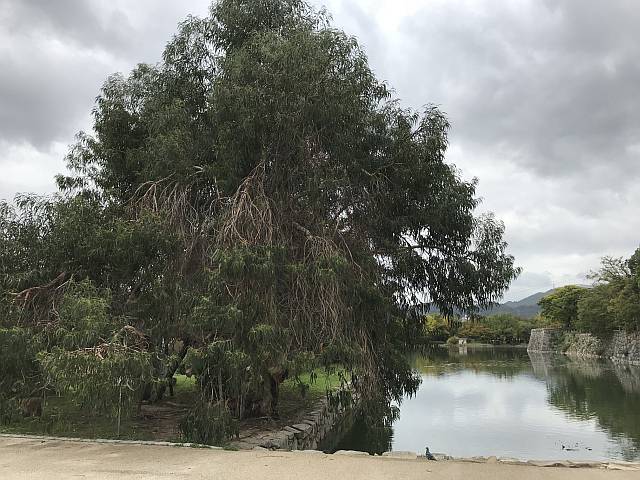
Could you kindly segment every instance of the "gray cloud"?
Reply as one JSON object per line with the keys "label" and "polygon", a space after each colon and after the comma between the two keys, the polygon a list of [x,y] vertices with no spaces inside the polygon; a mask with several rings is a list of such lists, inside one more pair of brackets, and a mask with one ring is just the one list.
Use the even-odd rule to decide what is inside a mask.
{"label": "gray cloud", "polygon": [[92,48],[98,48],[111,51],[116,50],[124,50],[128,48],[128,40],[131,36],[132,26],[123,10],[118,9],[110,11],[101,10],[96,3],[83,0],[58,0],[54,1],[28,0],[15,1],[11,0],[0,0],[0,7],[4,13],[2,20],[3,27],[10,36],[28,38],[44,36],[52,40],[75,44],[83,49]]}
{"label": "gray cloud", "polygon": [[[575,0],[515,1],[403,1],[404,12],[389,9],[390,2],[373,0],[363,15],[377,27],[367,28],[361,19],[352,19],[342,1],[336,0],[329,5],[336,10],[336,20],[355,32],[367,49],[375,70],[395,87],[400,98],[417,109],[429,102],[439,104],[447,113],[453,125],[449,160],[461,168],[465,178],[480,177],[479,194],[485,199],[481,209],[494,211],[505,221],[512,252],[526,271],[509,292],[509,299],[564,283],[584,282],[584,272],[597,267],[600,257],[607,254],[628,256],[639,244],[640,218],[636,213],[640,195],[636,188],[640,174],[640,98],[636,92],[640,79],[640,43],[636,42],[640,10],[633,1],[589,2]],[[372,51],[369,37],[382,31],[385,40]],[[537,288],[530,279],[538,279]]]}
{"label": "gray cloud", "polygon": [[197,1],[188,6],[168,0],[141,0],[134,2],[119,0],[104,2],[96,0],[61,0],[53,2],[37,0],[0,0],[0,129],[0,140],[17,143],[26,142],[43,151],[49,151],[54,141],[72,142],[75,131],[89,126],[88,117],[101,85],[111,73],[128,71],[140,62],[154,63],[160,59],[164,45],[175,31],[177,24],[189,13],[206,13],[207,0]]}
{"label": "gray cloud", "polygon": [[98,92],[98,87],[104,79],[104,72],[109,68],[107,64],[89,55],[78,53],[71,55],[61,52],[52,52],[42,48],[38,45],[24,45],[18,52],[11,52],[0,57],[0,97],[2,104],[0,111],[0,140],[19,142],[25,141],[46,150],[52,141],[64,138],[71,142],[70,127],[80,127],[80,121],[89,114],[91,104]]}
{"label": "gray cloud", "polygon": [[[498,145],[510,152],[510,160],[545,177],[570,176],[588,181],[589,186],[617,189],[640,171],[640,153],[633,146],[640,144],[640,97],[635,93],[640,80],[640,68],[636,60],[640,54],[640,45],[637,41],[636,27],[640,22],[640,9],[631,2],[505,2],[506,8],[496,8],[495,1],[474,2],[474,10],[465,12],[457,2],[449,2],[436,16],[430,6],[406,19],[402,26],[402,43],[407,56],[415,61],[404,66],[415,74],[405,76],[401,87],[413,104],[431,96],[450,114],[460,140],[477,149],[494,149]],[[422,72],[424,81],[416,85],[414,78]],[[603,164],[608,166],[604,173],[598,170]]]}
{"label": "gray cloud", "polygon": [[[360,39],[378,76],[388,81],[406,105],[419,108],[428,103],[439,104],[453,123],[449,161],[459,166],[465,178],[480,177],[481,210],[492,210],[505,221],[510,248],[525,271],[506,297],[511,300],[564,283],[584,283],[584,273],[597,266],[599,257],[608,254],[628,256],[638,244],[640,191],[635,188],[640,177],[640,99],[637,90],[640,80],[640,43],[637,39],[640,11],[635,0],[586,1],[582,0],[404,0],[400,5],[390,0],[312,0],[316,6],[326,5],[337,26]],[[0,171],[0,199],[31,188],[40,192],[54,190],[52,176],[63,168],[63,154],[77,130],[90,128],[89,114],[102,82],[114,71],[127,72],[139,62],[156,62],[178,23],[188,14],[206,15],[209,0],[178,2],[170,0],[56,0],[0,0]]]}

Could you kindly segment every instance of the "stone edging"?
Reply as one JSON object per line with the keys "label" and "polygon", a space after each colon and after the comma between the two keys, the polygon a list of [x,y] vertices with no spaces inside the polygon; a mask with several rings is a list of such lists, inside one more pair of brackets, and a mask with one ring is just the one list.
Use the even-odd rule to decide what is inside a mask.
{"label": "stone edging", "polygon": [[[593,461],[571,461],[567,460],[549,461],[541,461],[531,460],[525,461],[507,457],[495,457],[497,456],[485,457],[457,458],[442,454],[434,453],[435,461],[445,461],[474,463],[503,464],[525,466],[550,467],[579,468],[592,468],[612,470],[617,470],[640,471],[640,463],[636,463],[620,461],[603,462]],[[382,457],[392,458],[402,460],[418,460],[427,461],[424,455],[419,455],[415,452],[407,451],[393,451],[383,453]],[[343,455],[352,456],[369,455],[365,452],[351,451],[341,450],[334,453],[334,455]]]}
{"label": "stone edging", "polygon": [[[613,462],[547,461],[525,461],[504,457],[484,457],[456,458],[441,454],[434,454],[436,460],[445,461],[497,464],[502,464],[545,467],[588,468],[594,468],[612,470],[640,471],[640,463],[635,463],[619,461]],[[201,448],[220,451],[225,448],[191,443],[174,443],[168,442],[146,441],[99,439],[90,439],[19,434],[0,433],[0,438],[9,438],[48,441],[58,441],[82,443],[156,446],[186,448]],[[384,452],[381,456],[372,456],[374,458],[388,458],[400,460],[416,460],[427,461],[423,455],[407,451]],[[359,456],[370,456],[367,452],[339,450],[332,455]],[[296,450],[291,453],[321,455],[331,455],[317,450]]]}
{"label": "stone edging", "polygon": [[315,450],[328,435],[346,419],[348,407],[341,406],[334,408],[330,406],[327,398],[323,398],[314,406],[313,410],[309,412],[297,423],[286,426],[279,430],[264,431],[231,442],[232,446],[241,450],[248,450],[261,448],[275,450]]}

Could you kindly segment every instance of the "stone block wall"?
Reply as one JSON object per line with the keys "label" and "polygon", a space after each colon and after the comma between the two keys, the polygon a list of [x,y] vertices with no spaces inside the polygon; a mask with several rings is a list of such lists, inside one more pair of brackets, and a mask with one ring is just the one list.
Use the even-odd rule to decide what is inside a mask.
{"label": "stone block wall", "polygon": [[640,333],[627,333],[623,331],[617,331],[609,342],[605,351],[605,356],[616,362],[626,362],[638,365],[640,365]]}
{"label": "stone block wall", "polygon": [[267,430],[260,432],[254,432],[249,436],[242,436],[238,441],[232,442],[233,446],[239,449],[245,449],[262,448],[274,450],[315,450],[326,437],[335,430],[340,428],[342,423],[346,421],[351,415],[351,406],[331,406],[325,397],[317,403],[314,408],[295,423],[278,430]]}
{"label": "stone block wall", "polygon": [[585,358],[592,358],[601,357],[605,351],[605,345],[600,339],[588,333],[567,333],[565,336],[564,343],[567,347],[564,353],[569,356],[573,356]]}
{"label": "stone block wall", "polygon": [[531,352],[552,352],[557,351],[560,335],[558,329],[540,328],[531,330],[530,338],[527,350]]}
{"label": "stone block wall", "polygon": [[617,331],[610,340],[604,341],[588,333],[575,333],[571,332],[563,334],[557,330],[541,328],[532,330],[528,348],[528,352],[552,352],[563,353],[569,356],[584,358],[604,357],[618,363],[628,363],[640,365],[640,333],[629,333],[622,331]]}

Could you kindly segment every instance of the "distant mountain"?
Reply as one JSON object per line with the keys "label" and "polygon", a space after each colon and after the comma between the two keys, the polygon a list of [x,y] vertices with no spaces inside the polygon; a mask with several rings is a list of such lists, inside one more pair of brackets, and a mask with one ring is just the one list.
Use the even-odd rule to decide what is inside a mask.
{"label": "distant mountain", "polygon": [[[508,313],[525,318],[531,318],[537,315],[540,311],[538,303],[541,299],[557,290],[557,287],[544,292],[538,292],[518,301],[509,301],[492,308],[479,312],[483,315],[491,315],[501,313]],[[585,288],[592,288],[588,285],[576,285]]]}
{"label": "distant mountain", "polygon": [[491,315],[501,313],[507,313],[519,316],[525,318],[529,318],[533,317],[539,313],[540,309],[538,305],[538,301],[556,290],[555,288],[544,292],[538,292],[518,301],[509,301],[492,308],[479,312],[483,315]]}
{"label": "distant mountain", "polygon": [[[554,288],[544,292],[538,292],[518,301],[509,301],[489,309],[480,310],[478,314],[485,316],[506,313],[515,315],[524,318],[531,318],[537,315],[541,311],[538,305],[538,301],[558,289]],[[434,306],[425,312],[432,313],[437,313],[440,311]],[[459,315],[463,315],[463,312],[456,310],[455,309],[454,314]],[[592,288],[588,285],[576,285],[586,288]]]}

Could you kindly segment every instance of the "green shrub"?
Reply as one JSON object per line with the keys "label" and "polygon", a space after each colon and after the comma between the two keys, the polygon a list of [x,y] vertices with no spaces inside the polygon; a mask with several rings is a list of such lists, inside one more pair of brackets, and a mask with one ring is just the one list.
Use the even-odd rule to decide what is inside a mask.
{"label": "green shrub", "polygon": [[49,336],[49,340],[52,344],[68,350],[90,347],[109,340],[113,334],[124,325],[121,320],[108,314],[111,301],[111,293],[105,289],[98,289],[89,279],[79,282],[70,281],[59,309],[59,321]]}
{"label": "green shrub", "polygon": [[18,402],[16,398],[8,398],[4,396],[0,395],[0,425],[7,425],[13,423],[19,416],[19,407]]}
{"label": "green shrub", "polygon": [[560,324],[567,330],[574,328],[578,315],[578,304],[583,295],[588,291],[586,288],[574,285],[567,285],[556,290],[542,298],[538,303],[542,316]]}
{"label": "green shrub", "polygon": [[448,338],[446,343],[450,345],[458,345],[459,341],[459,337],[455,336],[451,336],[453,337]]}
{"label": "green shrub", "polygon": [[112,414],[121,413],[126,414],[131,412],[131,407],[140,401],[145,388],[154,378],[151,353],[132,351],[117,345],[112,345],[93,349],[67,351],[56,348],[50,353],[43,352],[38,356],[48,381],[58,392],[69,394],[77,404],[95,413]]}
{"label": "green shrub", "polygon": [[36,357],[38,347],[31,332],[22,328],[15,327],[8,329],[0,329],[0,397],[12,397],[32,394],[37,385],[39,378],[39,372]]}
{"label": "green shrub", "polygon": [[208,445],[224,445],[233,435],[237,435],[239,431],[239,425],[237,421],[229,411],[221,404],[210,404],[206,402],[198,402],[194,406],[180,422],[179,426],[182,438],[186,442]]}
{"label": "green shrub", "polygon": [[576,327],[579,331],[590,333],[602,338],[610,336],[616,328],[613,317],[609,311],[610,300],[612,296],[610,292],[611,288],[609,285],[600,285],[591,289],[581,297],[578,303],[578,318],[576,322]]}

